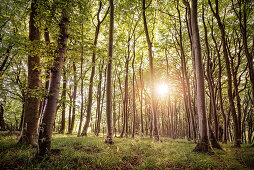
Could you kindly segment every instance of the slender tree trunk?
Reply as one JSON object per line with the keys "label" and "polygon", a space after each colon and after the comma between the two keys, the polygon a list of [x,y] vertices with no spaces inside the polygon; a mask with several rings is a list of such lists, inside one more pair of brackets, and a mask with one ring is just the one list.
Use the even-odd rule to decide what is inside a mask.
{"label": "slender tree trunk", "polygon": [[69,117],[68,122],[68,134],[70,134],[71,128],[71,124],[72,120],[71,122],[72,116],[71,117],[72,109],[72,97],[73,99],[72,91],[72,87],[71,84],[69,88],[70,88],[69,99],[70,99],[69,108],[69,112],[68,119]]}
{"label": "slender tree trunk", "polygon": [[[251,1],[244,0],[240,0],[238,1],[239,5],[239,23],[241,31],[243,42],[244,50],[247,60],[249,72],[249,76],[252,89],[252,103],[254,106],[254,67],[253,61],[254,43],[254,38],[252,39],[253,41],[252,46],[252,50],[250,51],[248,47],[247,27],[247,19],[248,21],[247,15],[247,11],[248,5],[252,4],[251,3]],[[252,16],[250,15],[249,15],[250,17]],[[249,2],[250,4],[248,4]],[[243,8],[242,6],[243,4]]]}
{"label": "slender tree trunk", "polygon": [[[236,51],[237,47],[235,47],[235,54],[239,55],[238,56],[238,60],[236,64],[237,64],[235,67],[234,57],[231,56],[231,53],[229,53],[229,55],[231,59],[231,68],[233,80],[234,92],[234,97],[236,97],[236,105],[238,116],[237,114],[238,126],[238,138],[241,139],[242,133],[241,127],[242,111],[241,101],[239,89],[239,86],[241,79],[237,80],[238,72],[239,67],[241,63],[241,53],[242,49],[239,44],[238,52],[237,49]],[[244,71],[245,73],[245,70]]]}
{"label": "slender tree trunk", "polygon": [[[83,71],[83,59],[84,61],[83,54],[83,47],[82,45],[81,57],[81,67],[80,65],[81,69],[80,67],[81,71],[81,90],[80,88],[81,92],[81,107],[80,111],[81,113],[80,118],[80,122],[78,131],[77,136],[79,137],[81,133],[82,124],[83,120],[84,110],[84,94],[83,90],[84,86],[84,80],[83,76],[84,78]],[[82,24],[82,43],[83,45],[83,22]]]}
{"label": "slender tree trunk", "polygon": [[109,39],[108,54],[109,60],[107,66],[107,86],[106,91],[107,89],[106,96],[106,109],[107,127],[107,137],[105,142],[111,144],[113,144],[113,138],[112,119],[112,102],[111,77],[112,68],[113,46],[113,39],[114,21],[114,7],[113,0],[109,0],[110,6],[110,22],[109,35]]}
{"label": "slender tree trunk", "polygon": [[194,79],[193,84],[194,88],[193,101],[193,106],[192,108],[191,106],[191,101],[192,103],[191,97],[190,88],[189,90],[190,84],[188,78],[187,79],[187,89],[190,95],[189,96],[189,103],[191,110],[192,125],[193,129],[194,141],[196,143],[197,134],[196,129],[197,128],[195,122],[198,121],[194,119],[198,118],[196,116],[196,98],[197,90],[196,79],[195,62],[195,55],[193,47],[192,32],[191,14],[190,6],[188,2],[184,0],[183,1],[184,5],[187,7],[186,10],[186,15],[185,17],[187,22],[186,22],[188,30],[188,34],[190,41],[191,49],[192,62],[192,66],[194,70]]}
{"label": "slender tree trunk", "polygon": [[75,63],[73,62],[74,79],[74,87],[72,99],[73,104],[72,105],[72,114],[71,123],[70,132],[68,133],[72,134],[74,129],[75,123],[75,119],[76,115],[75,110],[76,112],[76,104],[77,88],[78,84],[77,77],[77,72]]}
{"label": "slender tree trunk", "polygon": [[[99,113],[101,114],[98,114],[98,120],[97,124],[98,130],[98,135],[100,133],[100,129],[101,125],[100,127],[101,122],[102,112],[103,110],[104,100],[106,85],[106,77],[104,80],[104,84],[102,97],[101,101],[100,112]],[[107,73],[106,72],[107,72],[107,68],[105,68],[105,76],[105,78]],[[104,125],[103,128],[104,130]],[[103,133],[104,135],[104,132]]]}
{"label": "slender tree trunk", "polygon": [[188,77],[187,76],[186,59],[182,41],[182,25],[180,11],[178,5],[177,6],[178,15],[179,23],[179,36],[178,45],[180,46],[181,56],[181,61],[182,77],[183,90],[184,98],[185,108],[187,120],[188,126],[188,138],[190,141],[191,137],[191,130],[190,126],[191,120],[190,121],[191,108],[189,104],[189,98],[188,96],[190,95],[187,90],[187,81]]}
{"label": "slender tree trunk", "polygon": [[[93,85],[95,72],[96,58],[96,50],[97,49],[94,49],[92,57],[92,68],[91,73],[89,86],[88,99],[87,110],[87,114],[85,123],[82,134],[83,135],[87,136],[87,132],[91,118],[92,103],[93,91]],[[105,18],[108,12],[105,15],[102,21],[100,21],[100,18],[99,18],[102,6],[102,2],[100,0],[99,4],[99,8],[97,14],[97,24],[95,33],[94,44],[93,42],[94,48],[98,47],[97,46],[98,38],[101,24]]]}
{"label": "slender tree trunk", "polygon": [[22,111],[21,118],[19,119],[21,119],[19,127],[19,129],[20,133],[22,129],[22,125],[24,120],[24,113],[25,101],[25,97],[23,97],[23,99],[22,104],[23,102],[22,107]]}
{"label": "slender tree trunk", "polygon": [[2,131],[6,130],[5,127],[4,114],[4,107],[3,103],[0,103],[0,130],[4,130]]}
{"label": "slender tree trunk", "polygon": [[115,138],[117,133],[116,128],[116,84],[115,86],[116,81],[116,77],[114,78],[113,89],[113,133],[115,134]]}
{"label": "slender tree trunk", "polygon": [[142,0],[142,10],[144,26],[144,29],[147,41],[148,47],[149,60],[150,72],[150,79],[151,97],[151,108],[153,120],[153,124],[154,140],[157,142],[161,141],[160,140],[158,127],[157,116],[155,102],[155,97],[154,93],[155,89],[154,84],[154,73],[153,62],[152,47],[152,43],[150,39],[148,30],[146,18],[146,14],[145,11],[147,7],[146,6],[146,0]]}
{"label": "slender tree trunk", "polygon": [[103,63],[100,63],[99,70],[99,83],[97,89],[98,89],[97,92],[97,106],[96,113],[97,117],[95,132],[96,130],[95,135],[98,136],[100,131],[100,127],[99,123],[100,124],[101,111],[100,107],[101,109],[101,89],[102,81],[102,77],[103,67],[104,61],[103,59]]}
{"label": "slender tree trunk", "polygon": [[[204,28],[205,36],[205,42],[207,57],[207,78],[209,89],[210,94],[210,98],[211,104],[210,102],[211,107],[211,111],[214,119],[215,131],[215,140],[218,140],[219,134],[219,128],[217,114],[216,100],[215,98],[214,85],[212,78],[211,67],[212,67],[211,63],[209,46],[207,34],[207,29],[204,17],[204,9],[203,7],[202,18]],[[212,136],[214,136],[213,134]]]}
{"label": "slender tree trunk", "polygon": [[143,53],[142,51],[142,56],[139,70],[140,84],[140,114],[141,130],[141,136],[145,135],[144,134],[144,127],[143,112],[143,87],[144,89],[143,76],[142,63],[143,57]]}
{"label": "slender tree trunk", "polygon": [[25,102],[24,119],[21,134],[19,141],[19,143],[25,143],[35,145],[33,146],[37,145],[38,133],[38,123],[39,115],[40,101],[39,97],[34,97],[33,93],[34,94],[39,91],[39,90],[41,86],[40,76],[41,72],[38,68],[40,68],[40,59],[39,52],[37,49],[39,44],[40,38],[40,32],[38,26],[40,24],[38,24],[36,19],[39,14],[38,13],[38,5],[39,5],[37,0],[32,0],[31,7],[29,26],[29,39],[32,44],[32,48],[28,57],[28,90]]}
{"label": "slender tree trunk", "polygon": [[39,156],[44,156],[50,151],[52,135],[53,125],[55,119],[55,115],[57,107],[57,101],[59,94],[62,69],[66,51],[67,50],[68,32],[67,33],[69,23],[70,7],[68,5],[62,8],[62,17],[59,26],[60,28],[58,44],[58,55],[56,54],[54,58],[53,67],[51,71],[51,76],[49,89],[49,93],[48,97],[46,101],[46,105],[42,116],[39,132],[39,138],[38,142],[39,144],[38,146],[36,155]]}
{"label": "slender tree trunk", "polygon": [[129,74],[128,76],[129,68],[129,52],[130,54],[129,47],[129,42],[128,44],[128,57],[126,57],[125,68],[125,81],[124,92],[123,109],[123,126],[122,131],[120,137],[124,137],[123,136],[125,132],[126,138],[128,135],[128,123],[127,121],[128,117],[127,119],[128,105],[128,82]]}
{"label": "slender tree trunk", "polygon": [[[53,63],[48,62],[46,63],[47,67],[45,70],[45,76],[46,74],[45,81],[44,90],[47,95],[48,93],[49,84],[50,74],[50,68],[52,64]],[[46,25],[46,28],[44,30],[44,37],[47,47],[47,52],[46,50],[47,55],[50,55],[48,56],[52,55],[52,52],[50,48],[50,39],[48,27]],[[46,95],[41,102],[40,105],[40,115],[42,115],[45,105],[46,97]]]}
{"label": "slender tree trunk", "polygon": [[133,51],[133,55],[132,68],[133,72],[132,81],[132,93],[133,91],[132,98],[133,114],[133,127],[132,138],[134,138],[136,130],[136,103],[135,98],[136,100],[135,87],[135,70],[134,66],[135,60],[135,32],[134,34],[134,38]]}
{"label": "slender tree trunk", "polygon": [[65,102],[66,104],[66,91],[67,81],[66,72],[66,68],[64,64],[63,69],[63,83],[62,98],[62,113],[61,126],[60,133],[64,134],[65,130],[65,121],[66,107]]}
{"label": "slender tree trunk", "polygon": [[228,97],[230,109],[232,116],[233,120],[234,136],[234,147],[240,147],[240,140],[238,134],[238,122],[236,113],[235,106],[233,98],[232,87],[232,76],[230,67],[230,63],[228,54],[227,47],[226,37],[225,28],[221,21],[219,14],[219,7],[218,0],[215,0],[216,7],[216,11],[214,11],[210,0],[208,0],[210,7],[217,21],[220,31],[221,35],[221,39],[223,48],[223,53],[226,65],[227,76],[228,88]]}
{"label": "slender tree trunk", "polygon": [[224,124],[223,131],[223,143],[227,143],[227,120],[226,115],[224,111],[223,103],[222,90],[221,78],[222,74],[222,67],[221,60],[220,51],[219,49],[213,33],[213,26],[211,26],[211,33],[213,41],[215,45],[217,55],[218,59],[218,65],[219,69],[218,78],[217,83],[218,81],[218,90],[219,96],[220,110],[223,117],[223,126]]}

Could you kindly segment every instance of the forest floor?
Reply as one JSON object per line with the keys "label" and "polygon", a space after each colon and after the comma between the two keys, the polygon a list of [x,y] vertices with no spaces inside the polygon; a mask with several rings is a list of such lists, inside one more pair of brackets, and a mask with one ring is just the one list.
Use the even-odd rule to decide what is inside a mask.
{"label": "forest floor", "polygon": [[178,139],[162,138],[162,143],[155,143],[149,138],[144,138],[136,137],[135,139],[129,138],[114,138],[114,145],[104,144],[105,137],[96,137],[91,135],[91,137],[77,137],[73,135],[66,135],[54,134],[52,144],[52,152],[50,155],[49,159],[35,159],[34,155],[36,149],[29,146],[17,144],[18,138],[18,133],[14,133],[0,132],[0,169],[254,169],[254,147],[245,144],[241,145],[241,148],[233,148],[231,144],[222,144],[223,150],[214,150],[214,154],[208,154],[192,152],[195,146],[192,142],[184,139]]}

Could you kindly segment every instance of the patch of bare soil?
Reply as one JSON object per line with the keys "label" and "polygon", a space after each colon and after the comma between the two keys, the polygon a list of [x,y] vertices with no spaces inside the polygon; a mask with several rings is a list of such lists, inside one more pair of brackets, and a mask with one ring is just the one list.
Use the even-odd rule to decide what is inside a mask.
{"label": "patch of bare soil", "polygon": [[83,145],[79,143],[75,143],[73,146],[73,147],[75,150],[85,152],[90,154],[97,153],[101,152],[102,150],[103,149],[96,147],[98,146],[88,146],[90,147],[86,146],[83,146]]}

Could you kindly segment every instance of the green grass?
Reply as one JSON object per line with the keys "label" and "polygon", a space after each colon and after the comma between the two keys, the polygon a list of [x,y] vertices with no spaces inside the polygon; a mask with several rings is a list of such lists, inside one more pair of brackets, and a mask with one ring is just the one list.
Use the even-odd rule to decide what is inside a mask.
{"label": "green grass", "polygon": [[76,137],[73,135],[64,135],[54,134],[53,136],[52,147],[53,151],[49,159],[39,160],[34,158],[35,148],[28,146],[17,144],[18,137],[15,135],[3,135],[1,132],[0,151],[0,169],[83,169],[254,169],[254,148],[243,144],[241,148],[232,148],[230,144],[222,144],[224,151],[219,150],[215,150],[213,154],[196,153],[192,151],[196,145],[191,142],[183,139],[176,139],[162,138],[163,143],[154,143],[151,139],[138,137],[134,139],[128,138],[114,138],[114,145],[104,144],[104,137]]}

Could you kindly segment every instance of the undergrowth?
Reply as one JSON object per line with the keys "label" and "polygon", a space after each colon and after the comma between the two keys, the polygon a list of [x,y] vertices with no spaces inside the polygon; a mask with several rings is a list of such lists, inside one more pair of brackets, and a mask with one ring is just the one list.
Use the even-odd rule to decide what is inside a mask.
{"label": "undergrowth", "polygon": [[214,154],[208,154],[192,152],[195,146],[192,142],[184,139],[178,139],[162,138],[162,143],[155,143],[149,138],[144,138],[138,137],[134,139],[130,138],[114,138],[114,145],[104,144],[105,138],[101,137],[76,137],[73,135],[66,135],[54,134],[52,144],[52,152],[50,155],[49,159],[34,159],[35,149],[29,146],[17,144],[18,136],[16,135],[1,135],[4,133],[1,133],[0,144],[0,169],[83,169],[254,169],[254,148],[244,144],[239,148],[232,148],[232,144],[222,144],[223,150],[214,150]]}

